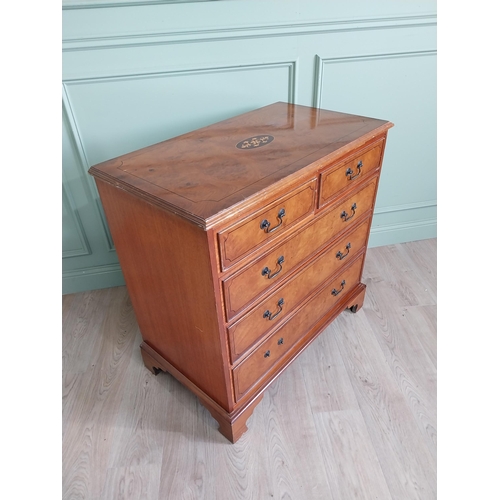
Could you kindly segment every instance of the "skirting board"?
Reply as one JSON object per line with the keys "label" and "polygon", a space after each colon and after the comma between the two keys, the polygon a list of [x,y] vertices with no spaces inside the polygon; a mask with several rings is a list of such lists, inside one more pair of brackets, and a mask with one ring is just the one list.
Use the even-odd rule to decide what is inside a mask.
{"label": "skirting board", "polygon": [[107,266],[98,266],[75,271],[63,272],[62,279],[62,291],[63,295],[93,290],[125,285],[124,279],[119,263]]}
{"label": "skirting board", "polygon": [[433,219],[423,220],[403,223],[399,223],[381,226],[372,226],[369,237],[368,248],[370,248],[394,244],[433,238],[437,238],[437,219]]}

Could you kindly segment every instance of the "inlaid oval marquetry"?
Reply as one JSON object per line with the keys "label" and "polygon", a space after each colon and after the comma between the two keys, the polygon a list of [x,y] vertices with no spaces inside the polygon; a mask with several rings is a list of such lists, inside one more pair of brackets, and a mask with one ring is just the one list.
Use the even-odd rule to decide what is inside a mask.
{"label": "inlaid oval marquetry", "polygon": [[264,146],[272,142],[275,138],[271,135],[258,135],[242,140],[235,146],[240,149],[253,149]]}

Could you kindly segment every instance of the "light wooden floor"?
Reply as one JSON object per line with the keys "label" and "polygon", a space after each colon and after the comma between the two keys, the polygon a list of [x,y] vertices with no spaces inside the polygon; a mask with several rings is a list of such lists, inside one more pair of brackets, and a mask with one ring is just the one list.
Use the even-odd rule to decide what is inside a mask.
{"label": "light wooden floor", "polygon": [[299,500],[334,499],[435,499],[436,491],[436,239],[369,249],[363,278],[368,287],[364,307],[356,314],[345,312],[270,386],[248,423],[249,431],[233,446],[217,432],[217,424],[196,398],[168,374],[153,375],[143,366],[139,350],[140,335],[125,287],[121,287],[63,296],[63,499],[226,500],[271,498]]}

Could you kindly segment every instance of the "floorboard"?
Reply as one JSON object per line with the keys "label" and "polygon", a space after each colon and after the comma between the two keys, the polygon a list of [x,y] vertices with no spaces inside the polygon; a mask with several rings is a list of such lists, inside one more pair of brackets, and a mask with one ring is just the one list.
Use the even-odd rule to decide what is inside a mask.
{"label": "floorboard", "polygon": [[368,285],[364,307],[355,314],[346,311],[322,333],[270,387],[248,421],[248,431],[232,446],[217,430],[218,425],[194,395],[168,374],[152,375],[142,364],[139,348],[141,337],[125,286],[64,296],[62,303],[62,412],[62,499],[220,500],[273,499],[315,500],[331,499],[428,500],[436,498],[436,390],[437,374],[436,325],[437,303],[436,239],[368,249],[363,281]]}

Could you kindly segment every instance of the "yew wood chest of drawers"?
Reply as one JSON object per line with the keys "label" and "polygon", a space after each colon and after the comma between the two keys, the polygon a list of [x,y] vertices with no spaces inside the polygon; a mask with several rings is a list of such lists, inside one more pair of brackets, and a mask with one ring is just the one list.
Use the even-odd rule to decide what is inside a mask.
{"label": "yew wood chest of drawers", "polygon": [[95,178],[142,336],[141,351],[145,365],[154,373],[167,371],[193,392],[218,422],[220,432],[234,443],[246,429],[246,422],[265,390],[335,317],[348,308],[354,313],[363,303],[365,285],[360,282],[388,129],[393,125],[387,121],[283,103],[277,103],[93,166],[89,171]]}

